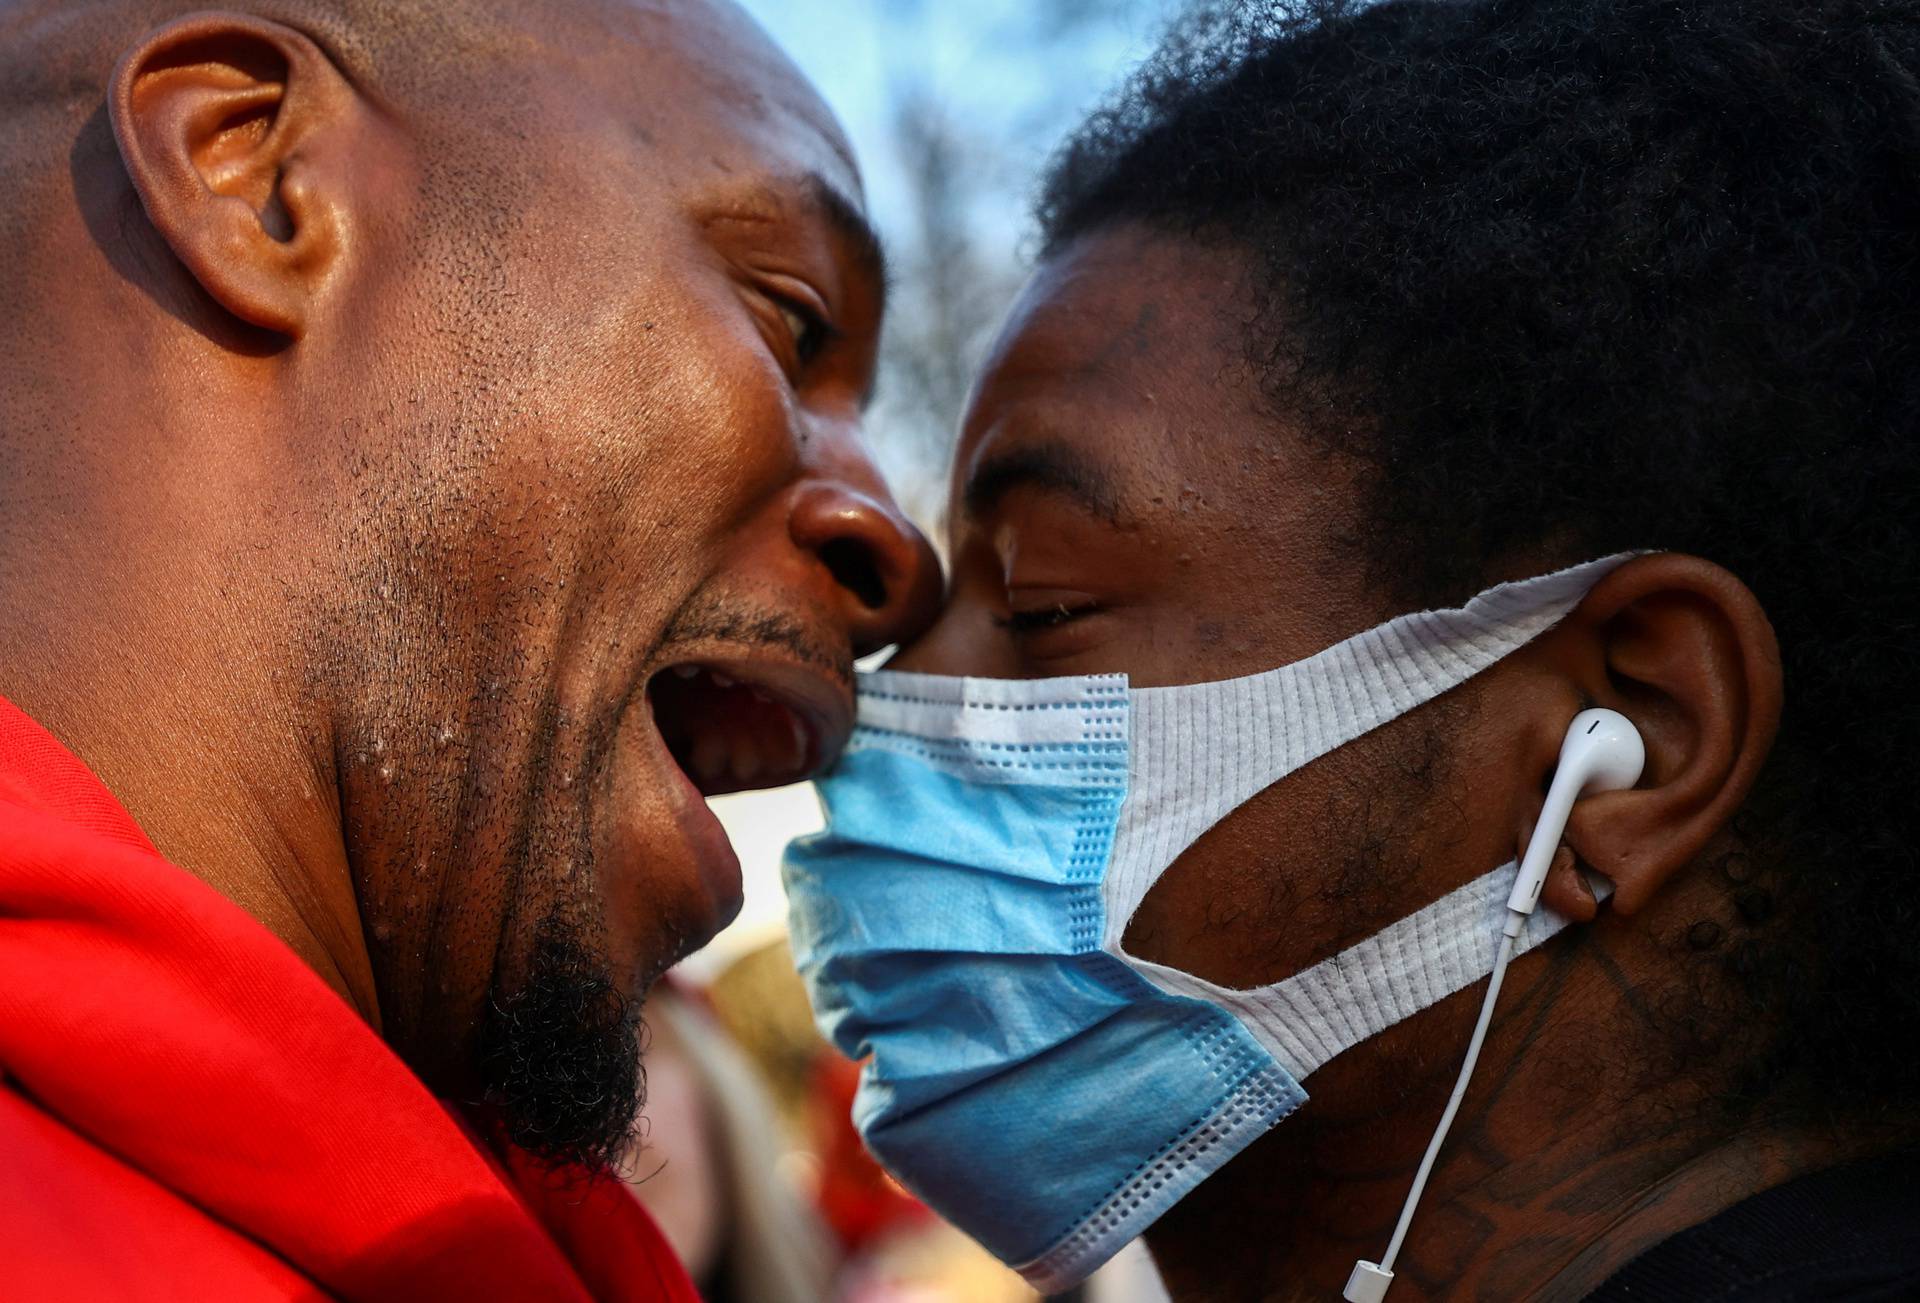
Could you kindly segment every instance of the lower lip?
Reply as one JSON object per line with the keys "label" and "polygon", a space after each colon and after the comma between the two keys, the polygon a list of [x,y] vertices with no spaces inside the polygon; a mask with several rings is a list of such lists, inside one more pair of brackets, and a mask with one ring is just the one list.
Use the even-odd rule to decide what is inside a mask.
{"label": "lower lip", "polygon": [[743,880],[740,862],[718,818],[713,814],[704,797],[668,753],[663,741],[657,741],[660,756],[665,762],[671,788],[670,800],[675,821],[691,848],[715,907],[716,915],[724,921],[730,921],[739,908],[743,893]]}

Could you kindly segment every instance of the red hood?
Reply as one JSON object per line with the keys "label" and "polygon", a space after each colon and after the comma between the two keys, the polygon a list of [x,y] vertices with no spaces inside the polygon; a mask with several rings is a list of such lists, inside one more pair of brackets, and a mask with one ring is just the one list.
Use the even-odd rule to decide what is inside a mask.
{"label": "red hood", "polygon": [[[522,1154],[496,1164],[358,1016],[275,936],[207,885],[163,859],[120,804],[79,760],[4,698],[0,698],[0,1106],[0,1217],[0,1295],[41,1297],[91,1297],[59,1281],[102,1283],[100,1263],[75,1261],[71,1246],[99,1244],[105,1260],[122,1234],[139,1239],[118,1189],[139,1187],[137,1200],[182,1248],[178,1260],[144,1261],[145,1285],[193,1271],[195,1217],[208,1220],[232,1244],[253,1243],[331,1296],[368,1299],[694,1300],[683,1269],[638,1203],[615,1181],[565,1187],[537,1175]],[[10,1151],[32,1165],[34,1190],[4,1172]]]}

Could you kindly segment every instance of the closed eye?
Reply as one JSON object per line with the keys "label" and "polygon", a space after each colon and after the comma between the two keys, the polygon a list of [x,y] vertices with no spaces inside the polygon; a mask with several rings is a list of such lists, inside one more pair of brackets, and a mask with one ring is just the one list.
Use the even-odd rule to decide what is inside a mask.
{"label": "closed eye", "polygon": [[994,617],[995,624],[1017,636],[1059,627],[1097,611],[1099,607],[1093,602],[1073,607],[1062,602],[1032,609],[1011,611],[1006,617]]}

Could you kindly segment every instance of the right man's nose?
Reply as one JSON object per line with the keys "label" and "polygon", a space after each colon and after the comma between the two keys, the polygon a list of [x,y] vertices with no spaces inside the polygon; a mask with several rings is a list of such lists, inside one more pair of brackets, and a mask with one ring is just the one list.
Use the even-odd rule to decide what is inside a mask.
{"label": "right man's nose", "polygon": [[939,560],[930,543],[881,489],[874,494],[842,482],[822,480],[801,486],[792,500],[788,526],[794,543],[814,556],[832,580],[832,589],[841,607],[857,657],[894,644],[907,642],[929,627],[937,614],[944,589]]}

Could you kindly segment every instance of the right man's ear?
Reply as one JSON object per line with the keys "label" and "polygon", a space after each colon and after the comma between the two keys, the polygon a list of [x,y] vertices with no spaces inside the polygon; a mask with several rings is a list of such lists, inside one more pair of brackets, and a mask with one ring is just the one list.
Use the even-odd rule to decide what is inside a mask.
{"label": "right man's ear", "polygon": [[358,98],[351,85],[307,36],[271,20],[235,13],[198,13],[161,26],[121,58],[111,81],[108,107],[121,158],[153,227],[214,301],[245,322],[297,339],[304,333],[355,235],[345,126]]}
{"label": "right man's ear", "polygon": [[[1615,887],[1610,909],[1618,917],[1632,916],[1695,860],[1744,803],[1772,746],[1782,707],[1782,670],[1775,633],[1756,596],[1734,574],[1700,557],[1654,552],[1628,560],[1601,580],[1561,625],[1537,643],[1536,662],[1559,676],[1563,707],[1537,725],[1533,747],[1535,773],[1551,774],[1566,719],[1585,704],[1608,706],[1631,718],[1645,743],[1646,767],[1635,789],[1592,794],[1575,803],[1563,844]],[[1589,920],[1595,911],[1569,856],[1551,874],[1541,902],[1571,918]]]}

